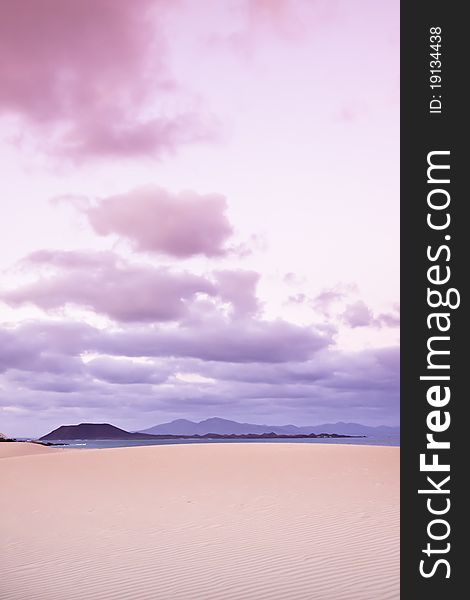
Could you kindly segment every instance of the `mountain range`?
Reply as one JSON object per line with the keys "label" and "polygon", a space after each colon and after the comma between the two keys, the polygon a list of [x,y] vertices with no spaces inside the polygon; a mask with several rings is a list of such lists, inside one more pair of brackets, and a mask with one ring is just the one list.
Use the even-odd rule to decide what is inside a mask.
{"label": "mountain range", "polygon": [[382,426],[374,427],[353,423],[338,422],[312,426],[278,425],[262,425],[238,422],[217,417],[213,417],[199,422],[183,419],[178,419],[170,422],[157,425],[139,432],[141,433],[159,435],[203,435],[208,433],[227,434],[260,434],[264,433],[289,434],[334,433],[346,435],[395,435],[399,433],[399,427]]}
{"label": "mountain range", "polygon": [[61,426],[40,438],[41,441],[52,440],[71,440],[76,439],[99,440],[147,440],[161,438],[200,436],[201,437],[210,435],[219,436],[264,436],[269,435],[273,437],[282,436],[300,436],[304,437],[310,435],[314,437],[322,434],[336,436],[375,436],[398,435],[399,428],[385,426],[371,427],[353,423],[340,423],[298,427],[294,425],[276,426],[241,423],[215,417],[198,422],[182,419],[158,425],[143,431],[129,432],[108,423],[83,423],[76,425]]}

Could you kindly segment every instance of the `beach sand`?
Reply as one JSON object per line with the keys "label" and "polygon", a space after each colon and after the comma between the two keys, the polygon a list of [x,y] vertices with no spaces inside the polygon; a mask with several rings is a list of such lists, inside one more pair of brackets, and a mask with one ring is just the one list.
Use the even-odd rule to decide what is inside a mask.
{"label": "beach sand", "polygon": [[0,472],[2,490],[0,501],[0,599],[5,600],[380,600],[399,598],[399,448],[370,446],[273,443],[172,445],[95,450],[74,450],[47,448],[32,444],[1,443],[0,448]]}

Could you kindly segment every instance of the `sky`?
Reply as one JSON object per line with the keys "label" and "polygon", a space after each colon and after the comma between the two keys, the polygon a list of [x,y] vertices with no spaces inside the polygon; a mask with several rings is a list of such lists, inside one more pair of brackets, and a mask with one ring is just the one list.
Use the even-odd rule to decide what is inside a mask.
{"label": "sky", "polygon": [[0,294],[0,431],[9,435],[37,436],[63,424],[106,421],[133,431],[176,418],[202,419],[215,416],[256,423],[302,425],[341,421],[397,425],[399,420],[399,8],[398,0],[198,0],[0,0],[0,157],[4,175],[1,179]]}

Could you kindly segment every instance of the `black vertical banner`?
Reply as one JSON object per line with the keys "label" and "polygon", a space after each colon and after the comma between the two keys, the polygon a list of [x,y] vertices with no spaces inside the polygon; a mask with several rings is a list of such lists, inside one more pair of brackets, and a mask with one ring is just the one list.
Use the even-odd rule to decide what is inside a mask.
{"label": "black vertical banner", "polygon": [[464,57],[468,56],[468,24],[464,16],[465,3],[428,0],[421,2],[402,2],[401,7],[401,269],[402,276],[401,395],[402,466],[401,501],[401,597],[405,599],[459,598],[465,595],[466,559],[463,549],[464,523],[458,516],[467,502],[464,491],[466,474],[460,465],[468,454],[466,436],[464,407],[468,401],[464,386],[466,373],[468,318],[468,286],[470,251],[470,227],[464,216],[470,203],[462,185],[468,171],[465,164],[468,154],[464,144],[469,128],[464,105],[468,70]]}

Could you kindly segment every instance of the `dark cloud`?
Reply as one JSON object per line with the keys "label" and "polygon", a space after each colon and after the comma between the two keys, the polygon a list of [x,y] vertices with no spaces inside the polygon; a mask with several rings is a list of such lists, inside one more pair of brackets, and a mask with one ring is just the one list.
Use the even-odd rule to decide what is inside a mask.
{"label": "dark cloud", "polygon": [[[40,409],[51,415],[56,411],[62,421],[69,410],[76,418],[70,422],[103,415],[108,420],[129,427],[138,421],[142,427],[162,420],[162,415],[202,418],[216,415],[260,421],[266,414],[271,422],[317,422],[331,420],[362,420],[367,423],[397,422],[399,401],[399,353],[396,347],[345,352],[326,347],[328,340],[319,338],[315,331],[300,328],[281,322],[258,322],[238,320],[237,324],[220,322],[192,330],[181,328],[128,328],[115,332],[99,330],[82,324],[34,322],[0,331],[2,346],[0,361],[4,373],[1,380],[0,411],[8,416],[10,407],[21,413]],[[58,356],[65,366],[57,364],[51,368]]]}

